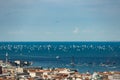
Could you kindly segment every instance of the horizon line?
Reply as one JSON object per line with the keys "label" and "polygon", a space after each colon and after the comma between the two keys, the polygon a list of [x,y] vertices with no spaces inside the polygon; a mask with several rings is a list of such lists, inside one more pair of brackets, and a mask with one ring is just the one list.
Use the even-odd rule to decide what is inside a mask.
{"label": "horizon line", "polygon": [[69,41],[63,41],[65,40],[61,41],[52,40],[48,41],[0,41],[1,42],[120,42],[120,41],[105,41],[107,40],[98,41],[96,40],[97,41],[92,40],[88,41],[89,40],[79,41],[71,41],[73,40]]}

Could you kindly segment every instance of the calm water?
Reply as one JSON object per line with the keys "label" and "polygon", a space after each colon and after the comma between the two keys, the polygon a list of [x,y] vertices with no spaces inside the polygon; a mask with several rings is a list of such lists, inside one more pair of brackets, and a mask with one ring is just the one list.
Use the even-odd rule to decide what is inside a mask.
{"label": "calm water", "polygon": [[[5,60],[5,54],[8,53],[9,55],[9,60],[23,60],[32,61],[33,63],[32,67],[33,66],[41,66],[46,68],[49,67],[61,67],[72,68],[76,69],[80,72],[84,72],[91,71],[89,72],[98,71],[120,71],[120,42],[0,42],[0,59]],[[74,65],[71,65],[71,63],[74,63]]]}

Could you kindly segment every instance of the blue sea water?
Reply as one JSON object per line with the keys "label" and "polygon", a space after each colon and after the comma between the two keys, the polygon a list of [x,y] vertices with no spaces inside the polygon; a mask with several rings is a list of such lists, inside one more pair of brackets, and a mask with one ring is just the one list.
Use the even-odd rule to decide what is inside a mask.
{"label": "blue sea water", "polygon": [[[83,73],[88,71],[92,73],[92,72],[97,71],[120,71],[120,42],[0,42],[0,58],[1,60],[5,60],[5,54],[8,53],[10,62],[11,61],[18,60],[32,61],[33,63],[32,67],[33,66],[41,66],[45,68],[54,68],[58,67],[63,68],[72,68],[76,69],[80,72]],[[73,64],[73,65],[71,64],[72,62]]]}

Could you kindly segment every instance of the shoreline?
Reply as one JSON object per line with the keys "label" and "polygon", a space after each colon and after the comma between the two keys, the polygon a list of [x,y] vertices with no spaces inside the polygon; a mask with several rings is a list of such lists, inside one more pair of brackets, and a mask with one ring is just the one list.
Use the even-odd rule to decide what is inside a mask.
{"label": "shoreline", "polygon": [[[0,60],[0,64],[4,64],[6,66],[1,66],[0,69],[0,79],[3,80],[17,80],[15,79],[22,80],[22,79],[29,80],[36,80],[36,78],[40,80],[47,80],[45,79],[50,80],[48,79],[53,80],[64,80],[62,79],[67,80],[92,80],[90,79],[95,80],[115,80],[113,79],[117,80],[117,79],[119,80],[120,78],[120,71],[112,71],[96,72],[92,73],[88,72],[84,73],[81,73],[74,69],[66,68],[52,68],[36,67],[20,67],[20,65],[16,66],[16,67],[11,65],[10,63],[4,63],[1,61]],[[19,61],[16,61],[16,63],[19,63]]]}

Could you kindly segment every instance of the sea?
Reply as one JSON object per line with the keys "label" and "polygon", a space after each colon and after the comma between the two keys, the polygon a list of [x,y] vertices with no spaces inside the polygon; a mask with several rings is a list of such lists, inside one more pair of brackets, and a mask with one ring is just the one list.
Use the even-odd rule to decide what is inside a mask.
{"label": "sea", "polygon": [[33,64],[29,66],[31,67],[35,67],[52,68],[67,68],[74,69],[82,73],[90,72],[91,73],[96,72],[113,71],[120,71],[120,42],[59,42],[55,41],[57,42],[0,42],[0,60],[6,60],[6,54],[8,54],[8,60],[11,61],[19,60],[26,61],[31,61]]}

